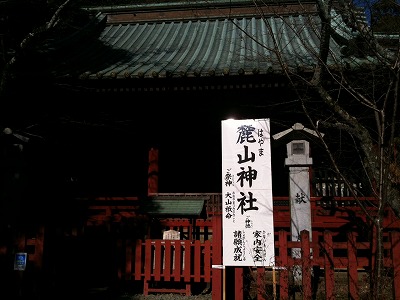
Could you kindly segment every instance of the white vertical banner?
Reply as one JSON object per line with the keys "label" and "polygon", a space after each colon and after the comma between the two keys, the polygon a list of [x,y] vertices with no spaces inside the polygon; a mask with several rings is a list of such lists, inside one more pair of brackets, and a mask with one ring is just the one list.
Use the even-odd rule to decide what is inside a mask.
{"label": "white vertical banner", "polygon": [[263,267],[275,265],[272,186],[270,134],[270,126],[269,119],[250,119],[246,120],[222,120],[222,194],[223,262],[224,266],[256,266]]}

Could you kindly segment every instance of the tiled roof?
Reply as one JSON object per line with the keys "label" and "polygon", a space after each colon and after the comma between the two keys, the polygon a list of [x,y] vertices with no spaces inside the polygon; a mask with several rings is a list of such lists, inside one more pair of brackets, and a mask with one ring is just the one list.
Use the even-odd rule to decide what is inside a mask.
{"label": "tiled roof", "polygon": [[[179,11],[172,15],[162,12],[146,11],[142,12],[126,11],[122,14],[118,14],[102,11],[95,17],[99,22],[104,21],[104,26],[97,40],[88,39],[81,42],[80,46],[68,52],[63,59],[63,63],[53,66],[58,76],[73,77],[84,79],[115,78],[113,79],[157,78],[191,76],[199,77],[256,74],[267,74],[280,71],[282,63],[293,71],[312,69],[317,62],[319,51],[319,35],[320,19],[316,13],[295,13],[287,9],[280,14],[262,14],[253,9],[239,9],[237,13],[228,15],[220,9],[214,16],[206,16],[198,11],[192,15],[184,14]],[[345,41],[353,38],[351,29],[346,26],[340,15],[334,13],[334,28],[338,39],[331,39],[331,54],[328,61],[331,65],[351,59],[342,55],[341,50],[343,46],[336,41]],[[361,59],[356,63],[364,63]]]}
{"label": "tiled roof", "polygon": [[178,216],[178,215],[191,216],[199,216],[203,211],[205,202],[205,198],[196,198],[196,199],[192,197],[188,198],[183,197],[167,198],[160,198],[156,197],[150,199],[145,203],[143,208],[145,212],[151,215]]}

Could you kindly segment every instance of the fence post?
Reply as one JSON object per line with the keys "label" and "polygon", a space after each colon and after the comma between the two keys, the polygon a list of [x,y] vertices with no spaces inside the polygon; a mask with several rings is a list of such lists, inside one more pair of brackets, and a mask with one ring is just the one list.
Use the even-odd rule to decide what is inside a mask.
{"label": "fence post", "polygon": [[145,269],[144,276],[144,294],[146,297],[149,293],[149,281],[151,280],[151,276],[153,267],[152,264],[152,260],[151,258],[153,253],[152,252],[152,241],[148,239],[145,243],[145,262],[144,271]]}
{"label": "fence post", "polygon": [[201,280],[201,271],[202,253],[201,244],[200,240],[195,240],[194,243],[194,258],[193,262],[194,268],[194,281],[196,282],[200,282]]}
{"label": "fence post", "polygon": [[116,243],[117,253],[117,271],[116,269],[117,274],[117,278],[119,281],[123,279],[122,276],[123,271],[122,271],[125,266],[126,269],[126,265],[124,265],[124,263],[126,264],[126,260],[122,258],[122,254],[124,249],[123,246],[122,239],[117,239]]}
{"label": "fence post", "polygon": [[265,267],[257,267],[257,300],[261,300],[265,299],[266,295],[266,276]]}
{"label": "fence post", "polygon": [[[213,253],[212,254],[212,265],[222,265],[222,215],[217,214],[212,216],[212,222],[213,220],[212,233],[213,237],[212,244]],[[217,300],[222,299],[222,269],[217,268],[213,267],[212,270],[212,299]]]}
{"label": "fence post", "polygon": [[175,282],[179,282],[181,279],[182,262],[182,253],[182,244],[180,240],[176,240],[178,241],[175,241],[175,263],[174,276],[174,280]]}
{"label": "fence post", "polygon": [[334,270],[333,249],[333,245],[332,236],[331,232],[325,231],[324,232],[324,256],[325,278],[325,292],[326,298],[327,300],[331,300],[335,299],[334,294],[333,296],[334,288]]}
{"label": "fence post", "polygon": [[172,248],[172,240],[168,239],[166,240],[164,240],[164,257],[163,262],[164,260],[164,266],[163,270],[164,278],[165,281],[170,281],[171,279],[171,273],[173,269],[173,262],[175,262],[172,258],[173,253]]}
{"label": "fence post", "polygon": [[347,244],[348,256],[348,281],[349,295],[349,299],[358,299],[359,291],[358,282],[357,259],[356,237],[353,232],[348,232],[347,234],[348,240]]}
{"label": "fence post", "polygon": [[[135,246],[135,250],[134,255],[135,253],[135,280],[140,280],[142,277],[142,240],[136,240]],[[130,256],[132,254],[131,252]]]}
{"label": "fence post", "polygon": [[234,267],[234,278],[235,276],[234,291],[235,292],[234,299],[237,300],[243,300],[244,298],[244,280],[245,280],[244,276],[243,267]]}
{"label": "fence post", "polygon": [[185,251],[183,255],[184,255],[183,260],[184,258],[184,281],[189,282],[190,282],[191,278],[191,268],[192,264],[191,259],[191,252],[192,254],[191,247],[191,242],[190,240],[186,240],[182,243],[184,243],[184,251]]}
{"label": "fence post", "polygon": [[279,234],[278,242],[279,256],[279,286],[280,284],[279,291],[280,299],[285,300],[289,299],[289,295],[288,282],[289,278],[288,273],[288,262],[287,239],[287,235],[285,231],[280,229]]}
{"label": "fence post", "polygon": [[212,273],[211,264],[212,264],[211,259],[211,250],[212,252],[211,244],[210,240],[206,240],[204,243],[204,278],[205,282],[209,283],[211,280],[211,271]]}
{"label": "fence post", "polygon": [[302,275],[303,295],[303,299],[308,300],[308,299],[312,300],[311,275],[311,258],[310,254],[311,254],[310,246],[309,231],[305,230],[301,230],[301,247],[302,259],[301,257],[302,265]]}
{"label": "fence post", "polygon": [[153,252],[154,261],[153,265],[154,271],[154,279],[155,281],[159,281],[161,280],[162,264],[162,247],[161,240],[155,240],[154,245],[154,254]]}
{"label": "fence post", "polygon": [[400,299],[400,255],[399,257],[400,249],[400,232],[391,232],[390,234],[391,250],[391,255],[393,267],[393,299]]}
{"label": "fence post", "polygon": [[43,255],[44,243],[44,239],[45,227],[42,225],[41,225],[38,230],[36,235],[35,244],[34,264],[37,269],[41,271],[42,269]]}
{"label": "fence post", "polygon": [[131,240],[126,240],[125,249],[125,280],[130,280],[132,273],[131,275],[132,268],[131,270],[132,264],[132,247]]}

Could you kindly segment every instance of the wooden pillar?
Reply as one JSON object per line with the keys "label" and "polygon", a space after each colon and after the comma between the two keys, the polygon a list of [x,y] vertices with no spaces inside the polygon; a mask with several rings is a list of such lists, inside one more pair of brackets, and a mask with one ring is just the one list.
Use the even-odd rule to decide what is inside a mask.
{"label": "wooden pillar", "polygon": [[159,152],[158,154],[158,149],[151,148],[149,151],[149,155],[148,176],[148,195],[158,193],[158,175],[159,169],[158,162],[158,158]]}
{"label": "wooden pillar", "polygon": [[213,252],[212,257],[212,266],[213,264],[212,273],[212,300],[218,300],[223,299],[222,280],[223,282],[223,269],[215,266],[222,266],[222,215],[216,214],[212,218],[213,223],[212,230],[213,228],[212,249]]}

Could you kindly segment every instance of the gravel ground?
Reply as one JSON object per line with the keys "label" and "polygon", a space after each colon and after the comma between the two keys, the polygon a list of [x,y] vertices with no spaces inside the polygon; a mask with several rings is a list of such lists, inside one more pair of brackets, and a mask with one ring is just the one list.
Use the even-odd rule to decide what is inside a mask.
{"label": "gravel ground", "polygon": [[150,294],[147,296],[142,295],[144,294],[138,294],[129,296],[129,295],[121,297],[120,300],[192,300],[196,300],[194,299],[201,300],[211,300],[212,298],[211,292],[210,294],[204,294],[188,296],[176,294],[167,293],[163,293],[161,294]]}
{"label": "gravel ground", "polygon": [[212,300],[212,296],[211,291],[206,293],[194,294],[190,296],[174,293],[151,293],[146,296],[143,294],[136,294],[132,292],[120,292],[112,291],[106,288],[104,289],[94,289],[89,292],[84,298],[87,300],[197,300]]}

